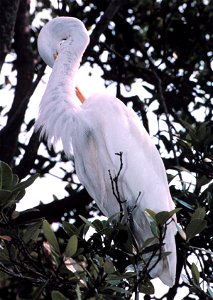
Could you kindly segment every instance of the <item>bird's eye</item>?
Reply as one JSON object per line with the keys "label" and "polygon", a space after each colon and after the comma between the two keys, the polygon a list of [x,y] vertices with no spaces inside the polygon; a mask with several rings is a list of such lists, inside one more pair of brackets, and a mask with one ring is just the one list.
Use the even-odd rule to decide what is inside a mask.
{"label": "bird's eye", "polygon": [[67,39],[63,39],[59,42],[59,46],[61,46],[66,40]]}

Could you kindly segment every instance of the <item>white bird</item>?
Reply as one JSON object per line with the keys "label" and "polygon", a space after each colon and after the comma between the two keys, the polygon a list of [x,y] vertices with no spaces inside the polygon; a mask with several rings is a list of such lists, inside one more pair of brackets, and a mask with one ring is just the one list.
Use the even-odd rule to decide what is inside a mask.
{"label": "white bird", "polygon": [[[75,94],[76,74],[79,68],[82,56],[89,42],[89,35],[83,23],[78,19],[71,17],[58,17],[47,23],[40,32],[38,39],[38,49],[42,59],[53,69],[40,105],[40,112],[36,124],[36,129],[41,128],[41,133],[47,138],[49,146],[61,139],[65,152],[68,157],[74,152],[76,171],[80,181],[85,187],[90,195],[94,199],[101,210],[108,217],[119,212],[119,204],[113,194],[109,171],[110,170],[112,177],[116,176],[120,168],[120,161],[116,153],[122,152],[122,160],[123,166],[119,176],[118,187],[121,199],[126,201],[126,205],[131,208],[137,206],[132,211],[134,234],[139,246],[142,247],[145,240],[152,236],[148,215],[144,212],[147,208],[157,212],[174,210],[174,205],[169,190],[165,169],[161,158],[156,148],[135,112],[126,106],[117,98],[104,94],[93,94],[82,103]],[[175,239],[176,229],[175,222],[169,222],[164,241],[164,250],[172,253],[163,258],[150,273],[153,278],[159,277],[163,283],[169,286],[174,286],[176,270],[176,250]]]}

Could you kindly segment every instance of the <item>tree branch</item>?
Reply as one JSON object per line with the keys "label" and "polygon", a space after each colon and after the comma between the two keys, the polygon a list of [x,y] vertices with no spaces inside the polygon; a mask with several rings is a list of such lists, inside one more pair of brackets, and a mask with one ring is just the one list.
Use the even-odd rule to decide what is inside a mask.
{"label": "tree branch", "polygon": [[73,210],[81,211],[83,206],[84,207],[93,201],[92,200],[92,199],[89,195],[85,189],[84,189],[79,192],[77,192],[72,195],[60,200],[57,200],[47,204],[41,204],[37,206],[34,209],[38,211],[34,211],[20,214],[19,219],[18,219],[20,223],[24,223],[28,221],[32,221],[32,219],[45,218],[51,223],[54,222],[59,222],[65,213],[66,213]]}
{"label": "tree branch", "polygon": [[[18,12],[15,29],[14,47],[17,54],[17,83],[14,100],[11,108],[8,113],[8,117],[7,124],[5,130],[0,136],[0,141],[1,155],[0,159],[8,163],[8,164],[12,164],[15,155],[17,150],[17,143],[21,125],[23,123],[25,112],[27,108],[28,101],[24,102],[26,94],[30,88],[32,83],[34,73],[34,69],[33,54],[30,39],[30,21],[29,10],[30,0],[21,0]],[[15,114],[16,117],[13,126],[9,126],[11,118],[13,119]],[[20,106],[22,104],[21,109],[17,117],[16,113]]]}
{"label": "tree branch", "polygon": [[122,5],[124,5],[125,1],[121,0],[113,0],[111,1],[110,1],[108,6],[106,10],[100,20],[97,24],[90,37],[90,43],[86,51],[82,61],[82,65],[84,62],[85,64],[86,58],[88,55],[88,51],[89,53],[98,42],[100,35],[104,32],[107,27],[109,23],[119,10]]}
{"label": "tree branch", "polygon": [[24,155],[18,166],[17,165],[14,169],[14,173],[18,175],[19,179],[23,179],[26,176],[30,174],[30,172],[34,166],[35,161],[37,156],[37,152],[40,145],[39,136],[40,133],[38,132],[33,132],[33,133],[27,146],[26,146]]}
{"label": "tree branch", "polygon": [[[1,0],[0,3],[0,35],[1,39],[0,48],[0,71],[1,73],[2,66],[5,60],[6,55],[10,52],[11,48],[12,41],[14,34],[14,30],[17,13],[20,1],[21,0],[15,0],[11,1],[5,0]],[[4,12],[6,11],[7,13]]]}

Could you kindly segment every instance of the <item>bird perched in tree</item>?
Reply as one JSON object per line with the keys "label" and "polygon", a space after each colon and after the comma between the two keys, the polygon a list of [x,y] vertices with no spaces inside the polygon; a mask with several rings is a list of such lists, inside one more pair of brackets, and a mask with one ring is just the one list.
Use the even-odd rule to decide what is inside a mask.
{"label": "bird perched in tree", "polygon": [[[76,171],[80,181],[85,187],[90,195],[95,201],[105,216],[109,217],[120,211],[120,204],[125,203],[126,207],[132,210],[133,233],[140,248],[142,248],[145,240],[152,236],[150,228],[150,221],[145,211],[147,208],[157,212],[174,210],[174,205],[169,190],[165,169],[161,158],[156,148],[135,112],[126,106],[118,98],[103,94],[94,94],[85,99],[75,91],[76,81],[76,74],[79,68],[82,56],[89,42],[89,35],[83,23],[78,19],[71,17],[58,17],[47,23],[40,32],[38,39],[38,49],[42,59],[53,69],[40,105],[40,112],[36,124],[36,129],[41,128],[41,134],[46,137],[49,146],[61,139],[65,153],[69,157],[74,152]],[[167,286],[172,286],[175,280],[176,266],[176,252],[175,239],[176,229],[175,222],[171,221],[167,226],[163,249],[172,253],[162,258],[149,274],[154,278],[159,277]],[[117,188],[119,192],[120,202],[115,197],[112,187],[112,180],[119,173]],[[121,161],[116,154],[122,153],[122,169]]]}

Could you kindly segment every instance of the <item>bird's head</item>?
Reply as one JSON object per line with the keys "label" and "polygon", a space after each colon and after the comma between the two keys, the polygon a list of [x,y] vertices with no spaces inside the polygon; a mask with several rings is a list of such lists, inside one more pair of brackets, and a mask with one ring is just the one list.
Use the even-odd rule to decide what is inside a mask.
{"label": "bird's head", "polygon": [[79,19],[71,17],[57,17],[48,22],[42,29],[39,34],[38,39],[38,50],[40,55],[46,64],[52,68],[55,60],[59,52],[61,47],[68,43],[73,45],[76,49],[76,51],[84,52],[89,42],[89,36],[87,31],[83,23]]}

